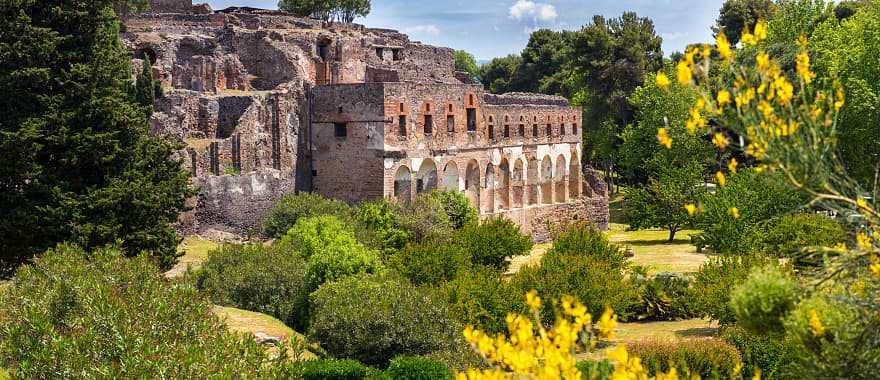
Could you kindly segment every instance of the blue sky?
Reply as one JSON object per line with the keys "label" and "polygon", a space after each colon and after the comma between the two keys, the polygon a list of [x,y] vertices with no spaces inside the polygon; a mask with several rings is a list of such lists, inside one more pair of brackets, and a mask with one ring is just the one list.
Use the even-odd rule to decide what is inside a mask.
{"label": "blue sky", "polygon": [[[372,11],[369,16],[355,21],[368,26],[396,29],[409,34],[412,39],[430,44],[467,50],[481,60],[520,52],[528,40],[529,31],[543,27],[559,30],[575,30],[589,22],[595,13],[615,18],[625,11],[631,10],[654,20],[657,33],[663,37],[663,51],[667,56],[674,51],[681,51],[690,42],[709,42],[711,38],[711,27],[724,0],[433,0],[372,0]],[[277,0],[206,0],[216,10],[231,6],[247,6],[271,9],[277,8]],[[193,0],[197,3],[205,0]]]}

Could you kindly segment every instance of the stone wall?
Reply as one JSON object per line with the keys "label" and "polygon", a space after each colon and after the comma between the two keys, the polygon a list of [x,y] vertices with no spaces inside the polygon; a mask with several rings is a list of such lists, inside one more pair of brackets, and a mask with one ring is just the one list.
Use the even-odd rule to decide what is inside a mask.
{"label": "stone wall", "polygon": [[264,170],[259,172],[240,175],[227,175],[202,177],[194,178],[193,183],[199,190],[197,205],[194,211],[195,217],[194,225],[188,227],[194,230],[204,230],[209,228],[224,229],[232,229],[238,232],[245,232],[249,228],[259,229],[262,218],[280,197],[295,190],[294,179],[287,173],[275,170]]}

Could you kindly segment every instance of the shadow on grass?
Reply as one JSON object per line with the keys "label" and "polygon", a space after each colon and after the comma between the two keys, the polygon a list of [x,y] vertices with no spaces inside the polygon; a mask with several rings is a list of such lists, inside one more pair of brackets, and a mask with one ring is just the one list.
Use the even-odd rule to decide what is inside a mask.
{"label": "shadow on grass", "polygon": [[665,245],[686,245],[690,244],[690,240],[680,239],[676,239],[671,242],[666,239],[660,239],[658,240],[628,240],[619,242],[627,245],[640,246]]}
{"label": "shadow on grass", "polygon": [[719,328],[713,327],[702,327],[700,328],[693,328],[676,331],[675,334],[680,337],[707,337],[716,336]]}

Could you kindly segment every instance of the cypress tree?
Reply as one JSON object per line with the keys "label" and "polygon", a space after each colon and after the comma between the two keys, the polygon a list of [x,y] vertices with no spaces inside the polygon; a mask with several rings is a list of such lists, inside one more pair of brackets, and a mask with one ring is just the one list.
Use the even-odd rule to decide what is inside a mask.
{"label": "cypress tree", "polygon": [[162,266],[167,268],[174,263],[179,239],[171,225],[192,194],[187,175],[178,162],[171,160],[172,146],[149,133],[150,107],[137,101],[131,78],[131,59],[119,38],[119,22],[112,9],[120,0],[4,0],[0,4],[0,105],[0,186],[0,268],[10,269],[59,242],[70,241],[89,248],[119,241],[129,255],[146,252],[156,257]]}
{"label": "cypress tree", "polygon": [[145,106],[152,107],[155,101],[155,85],[152,74],[152,64],[149,57],[145,55],[144,60],[143,67],[137,78],[136,85],[136,98],[138,102]]}

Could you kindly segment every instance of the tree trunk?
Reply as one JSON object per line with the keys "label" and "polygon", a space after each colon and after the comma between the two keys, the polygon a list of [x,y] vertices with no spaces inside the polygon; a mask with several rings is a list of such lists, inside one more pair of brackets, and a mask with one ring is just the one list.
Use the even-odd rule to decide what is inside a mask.
{"label": "tree trunk", "polygon": [[669,228],[669,242],[673,242],[675,237],[675,235],[678,229],[676,227],[673,227]]}

